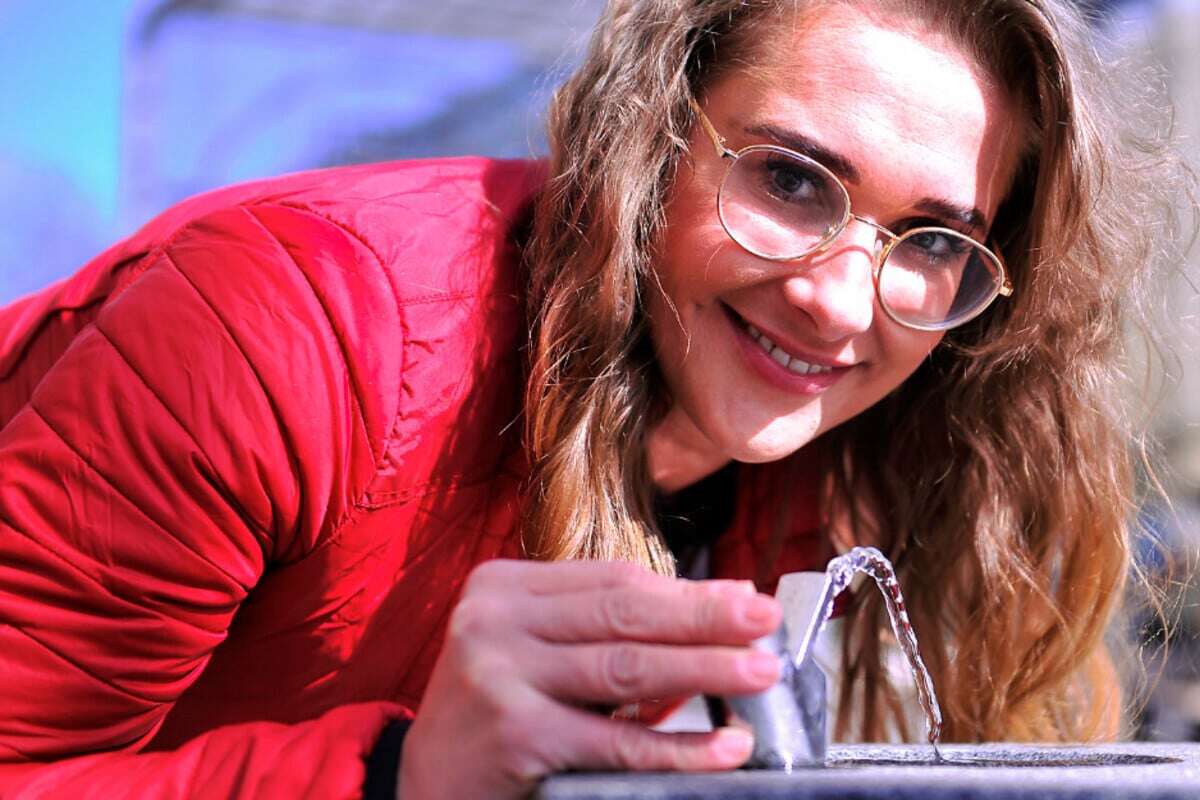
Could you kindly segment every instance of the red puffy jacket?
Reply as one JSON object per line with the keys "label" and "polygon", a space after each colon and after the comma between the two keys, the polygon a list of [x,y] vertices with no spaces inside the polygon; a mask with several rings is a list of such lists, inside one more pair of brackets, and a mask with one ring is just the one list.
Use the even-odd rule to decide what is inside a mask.
{"label": "red puffy jacket", "polygon": [[[482,559],[519,556],[518,511],[525,466],[520,446],[521,346],[525,340],[522,283],[512,230],[544,172],[534,163],[468,159],[364,166],[289,176],[205,194],[174,208],[67,280],[0,311],[0,797],[358,796],[366,758],[386,722],[416,709],[439,648],[444,625],[467,572]],[[718,576],[753,576],[769,527],[761,481],[748,469],[740,482],[738,518],[713,555]],[[766,576],[819,564],[809,487],[798,487],[804,497],[792,538],[770,549],[783,553]]]}

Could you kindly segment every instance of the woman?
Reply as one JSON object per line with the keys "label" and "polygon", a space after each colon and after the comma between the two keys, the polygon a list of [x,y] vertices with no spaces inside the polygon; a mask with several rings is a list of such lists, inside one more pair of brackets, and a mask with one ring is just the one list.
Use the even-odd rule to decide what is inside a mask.
{"label": "woman", "polygon": [[[554,102],[550,166],[470,160],[370,166],[283,178],[205,195],[172,210],[62,284],[2,312],[0,595],[4,600],[0,786],[8,794],[266,795],[519,797],[546,773],[569,768],[726,769],[744,762],[751,744],[740,731],[666,735],[603,711],[638,699],[757,692],[776,680],[779,664],[747,646],[779,625],[780,609],[763,594],[784,571],[820,568],[836,546],[876,543],[897,563],[953,739],[1068,739],[1115,735],[1121,700],[1101,635],[1123,585],[1130,490],[1126,424],[1114,403],[1124,294],[1147,265],[1157,163],[1137,163],[1112,134],[1077,16],[1059,2],[615,0],[600,24],[585,62]],[[886,734],[896,705],[880,669],[879,606],[867,597],[849,614],[841,729],[869,739]],[[669,512],[689,490],[705,507],[680,531]]]}

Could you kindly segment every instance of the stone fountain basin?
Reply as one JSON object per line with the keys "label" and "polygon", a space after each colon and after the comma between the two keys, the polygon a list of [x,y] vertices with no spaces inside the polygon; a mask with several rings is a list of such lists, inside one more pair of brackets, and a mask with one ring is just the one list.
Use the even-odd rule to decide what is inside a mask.
{"label": "stone fountain basin", "polygon": [[706,800],[711,797],[726,800],[797,800],[845,798],[849,800],[1092,800],[1143,798],[1158,800],[1200,800],[1200,744],[1158,744],[1130,743],[1098,746],[978,745],[946,745],[940,749],[949,763],[933,765],[929,746],[903,745],[856,745],[831,747],[826,767],[801,769],[792,773],[749,771],[709,774],[627,773],[578,773],[553,776],[543,782],[534,796],[537,800]]}

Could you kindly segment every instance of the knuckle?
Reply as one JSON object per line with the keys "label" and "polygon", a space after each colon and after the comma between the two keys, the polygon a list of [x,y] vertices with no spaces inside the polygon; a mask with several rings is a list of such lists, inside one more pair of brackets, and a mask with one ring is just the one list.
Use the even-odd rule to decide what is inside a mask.
{"label": "knuckle", "polygon": [[688,611],[684,623],[690,627],[690,633],[696,638],[710,639],[720,628],[722,620],[727,617],[728,597],[699,585],[689,587],[687,607]]}
{"label": "knuckle", "polygon": [[509,752],[502,759],[500,768],[502,777],[505,782],[520,789],[528,789],[547,775],[549,771],[538,758],[525,751],[516,751],[511,748]]}
{"label": "knuckle", "polygon": [[518,787],[529,787],[546,775],[551,769],[539,753],[532,732],[537,729],[533,722],[525,720],[518,714],[511,714],[499,723],[496,729],[495,748],[493,752],[505,782]]}
{"label": "knuckle", "polygon": [[485,595],[477,595],[465,596],[457,605],[452,613],[447,629],[447,637],[455,642],[469,642],[488,635],[499,621],[500,617],[496,610],[497,603]]}
{"label": "knuckle", "polygon": [[598,607],[601,618],[601,623],[608,632],[621,636],[632,636],[637,630],[642,618],[642,611],[637,597],[626,591],[616,591],[608,593]]}
{"label": "knuckle", "polygon": [[629,644],[619,644],[606,649],[601,665],[601,687],[618,699],[636,698],[644,680],[645,667],[643,653],[639,647]]}
{"label": "knuckle", "polygon": [[710,633],[716,628],[719,621],[723,615],[723,607],[722,598],[710,594],[703,597],[697,602],[691,604],[692,614],[691,624],[695,632],[699,635]]}
{"label": "knuckle", "polygon": [[507,693],[498,690],[504,676],[511,672],[511,667],[506,660],[494,654],[485,653],[469,655],[462,659],[460,679],[465,693],[476,701],[485,704],[490,710],[492,714],[502,719],[507,715],[509,705]]}
{"label": "knuckle", "polygon": [[623,726],[614,730],[609,742],[610,757],[615,768],[627,770],[643,770],[658,767],[661,747],[657,739],[638,727]]}

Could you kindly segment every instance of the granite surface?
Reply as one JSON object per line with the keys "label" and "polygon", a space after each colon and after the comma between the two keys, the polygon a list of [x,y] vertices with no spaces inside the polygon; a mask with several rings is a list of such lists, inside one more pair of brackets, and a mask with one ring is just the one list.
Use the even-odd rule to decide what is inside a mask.
{"label": "granite surface", "polygon": [[1125,798],[1164,800],[1200,800],[1200,744],[1127,744],[1095,746],[1047,746],[1025,745],[947,746],[941,748],[947,763],[933,764],[929,746],[832,746],[826,767],[797,770],[792,773],[745,771],[715,774],[687,774],[579,773],[554,776],[544,781],[535,796],[536,800],[706,800],[711,797],[726,800],[797,800],[841,798],[847,800],[1098,800]]}

